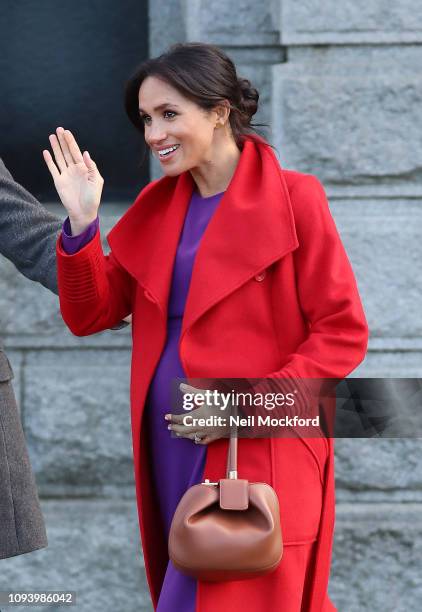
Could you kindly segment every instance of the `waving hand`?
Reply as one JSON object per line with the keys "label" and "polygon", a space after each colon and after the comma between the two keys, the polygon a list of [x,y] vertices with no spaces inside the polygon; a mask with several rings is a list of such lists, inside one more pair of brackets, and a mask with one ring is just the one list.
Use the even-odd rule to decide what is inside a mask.
{"label": "waving hand", "polygon": [[43,157],[52,176],[56,189],[61,200],[68,213],[73,235],[81,233],[96,218],[101,198],[104,181],[98,170],[96,165],[87,151],[82,154],[73,134],[68,130],[58,127],[56,133],[49,136],[50,143],[54,154],[54,159],[48,150],[43,150]]}

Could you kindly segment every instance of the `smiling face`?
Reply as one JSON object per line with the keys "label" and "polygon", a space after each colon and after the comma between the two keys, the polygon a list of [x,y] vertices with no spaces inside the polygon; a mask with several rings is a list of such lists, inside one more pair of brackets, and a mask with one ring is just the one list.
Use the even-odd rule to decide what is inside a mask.
{"label": "smiling face", "polygon": [[[143,81],[139,91],[139,107],[144,126],[145,141],[160,162],[162,170],[166,175],[175,176],[185,171],[198,168],[212,159],[212,150],[215,137],[215,129],[220,116],[216,111],[207,112],[195,103],[184,96],[168,83],[150,75]],[[177,144],[176,150],[165,155],[160,155],[158,151],[167,149]]]}

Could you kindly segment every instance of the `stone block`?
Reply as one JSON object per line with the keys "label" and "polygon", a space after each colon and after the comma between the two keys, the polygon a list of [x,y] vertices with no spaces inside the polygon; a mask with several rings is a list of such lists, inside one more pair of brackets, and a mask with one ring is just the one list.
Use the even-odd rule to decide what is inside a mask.
{"label": "stone block", "polygon": [[333,602],[340,612],[359,612],[363,610],[397,612],[405,612],[419,609],[422,598],[422,575],[420,569],[420,560],[422,556],[422,504],[397,504],[393,503],[361,504],[340,504],[337,509],[332,568],[329,590]]}
{"label": "stone block", "polygon": [[392,4],[381,0],[373,0],[369,3],[362,0],[358,0],[354,2],[338,2],[330,0],[320,3],[316,0],[306,0],[302,2],[296,2],[292,0],[280,0],[281,9],[280,18],[280,35],[281,43],[285,45],[300,45],[362,43],[378,44],[393,43],[419,43],[422,39],[422,8],[418,3],[403,1]]}
{"label": "stone block", "polygon": [[252,0],[239,0],[234,3],[228,3],[223,0],[218,0],[212,4],[203,0],[198,2],[196,1],[186,2],[184,15],[188,40],[207,42],[220,45],[225,44],[238,46],[261,45],[277,44],[279,39],[278,26],[278,13],[274,2],[257,3]]}
{"label": "stone block", "polygon": [[24,425],[36,477],[42,494],[62,495],[72,490],[74,494],[100,494],[120,486],[127,486],[133,484],[132,441],[130,427],[129,384],[130,353],[126,351],[48,351],[42,352],[30,351],[27,355],[24,377]]}
{"label": "stone block", "polygon": [[325,64],[285,63],[273,66],[272,117],[271,122],[276,144],[280,151],[281,163],[288,167],[316,174],[339,196],[383,196],[388,198],[420,195],[422,188],[422,142],[418,112],[422,99],[422,79],[413,66],[396,71],[388,61],[371,64],[352,59],[336,63],[328,70]]}
{"label": "stone block", "polygon": [[375,438],[359,439],[337,438],[335,444],[336,485],[338,491],[338,501],[348,500],[375,501],[422,501],[422,457],[420,451],[420,439],[387,439]]}
{"label": "stone block", "polygon": [[422,292],[422,282],[419,272],[419,263],[422,258],[422,247],[420,241],[420,229],[422,221],[422,210],[419,204],[411,200],[398,199],[394,201],[369,199],[338,199],[328,195],[329,205],[355,274],[370,329],[370,339],[383,337],[408,339],[422,337],[422,314],[420,306],[420,296]]}

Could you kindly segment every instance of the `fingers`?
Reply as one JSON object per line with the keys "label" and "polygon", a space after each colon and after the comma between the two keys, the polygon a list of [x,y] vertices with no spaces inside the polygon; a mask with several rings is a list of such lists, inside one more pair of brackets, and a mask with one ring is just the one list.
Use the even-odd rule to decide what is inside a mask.
{"label": "fingers", "polygon": [[69,147],[67,141],[65,137],[65,131],[62,127],[58,127],[56,131],[59,142],[64,158],[66,162],[67,166],[72,165],[74,162],[72,155],[69,149]]}
{"label": "fingers", "polygon": [[179,433],[184,435],[189,434],[194,434],[197,430],[198,432],[198,427],[180,424],[181,425],[173,423],[169,425],[168,424],[168,429],[172,431],[177,434]]}
{"label": "fingers", "polygon": [[183,420],[186,415],[186,413],[181,413],[183,414],[171,414],[167,420],[174,424],[182,424],[183,422]]}
{"label": "fingers", "polygon": [[56,181],[60,176],[60,174],[53,160],[49,151],[47,150],[43,150],[43,156],[47,166],[51,174],[54,181],[56,182]]}
{"label": "fingers", "polygon": [[61,127],[57,127],[56,134],[49,135],[49,140],[53,150],[55,161],[60,171],[63,172],[69,165],[76,164],[88,161],[87,166],[93,168],[95,165],[87,153],[88,158],[85,158],[82,154],[76,140],[70,130],[65,130]]}
{"label": "fingers", "polygon": [[75,138],[70,130],[64,130],[64,138],[68,148],[70,154],[72,158],[75,163],[80,163],[84,161],[84,159]]}
{"label": "fingers", "polygon": [[[175,436],[180,437],[192,440],[196,444],[206,444],[210,441],[214,439],[218,439],[218,436],[214,437],[210,435],[205,434],[201,434],[201,432],[195,432],[191,433],[185,434],[176,433]],[[198,434],[199,438],[195,438]]]}
{"label": "fingers", "polygon": [[64,172],[67,168],[67,164],[65,159],[57,137],[54,133],[49,136],[49,140],[53,150],[55,161],[60,171],[60,172]]}
{"label": "fingers", "polygon": [[192,393],[201,394],[205,391],[203,389],[199,389],[187,384],[188,383],[180,383],[179,387],[182,391],[183,392],[187,392]]}

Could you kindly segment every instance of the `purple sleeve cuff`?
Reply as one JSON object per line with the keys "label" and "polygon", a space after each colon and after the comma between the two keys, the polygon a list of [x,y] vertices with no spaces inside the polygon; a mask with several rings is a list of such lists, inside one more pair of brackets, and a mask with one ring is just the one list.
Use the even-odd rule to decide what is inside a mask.
{"label": "purple sleeve cuff", "polygon": [[61,238],[62,236],[62,244],[64,251],[68,254],[74,254],[84,247],[87,243],[91,241],[96,234],[99,227],[99,216],[92,222],[91,222],[84,232],[75,236],[72,235],[69,217],[66,218],[63,224]]}

